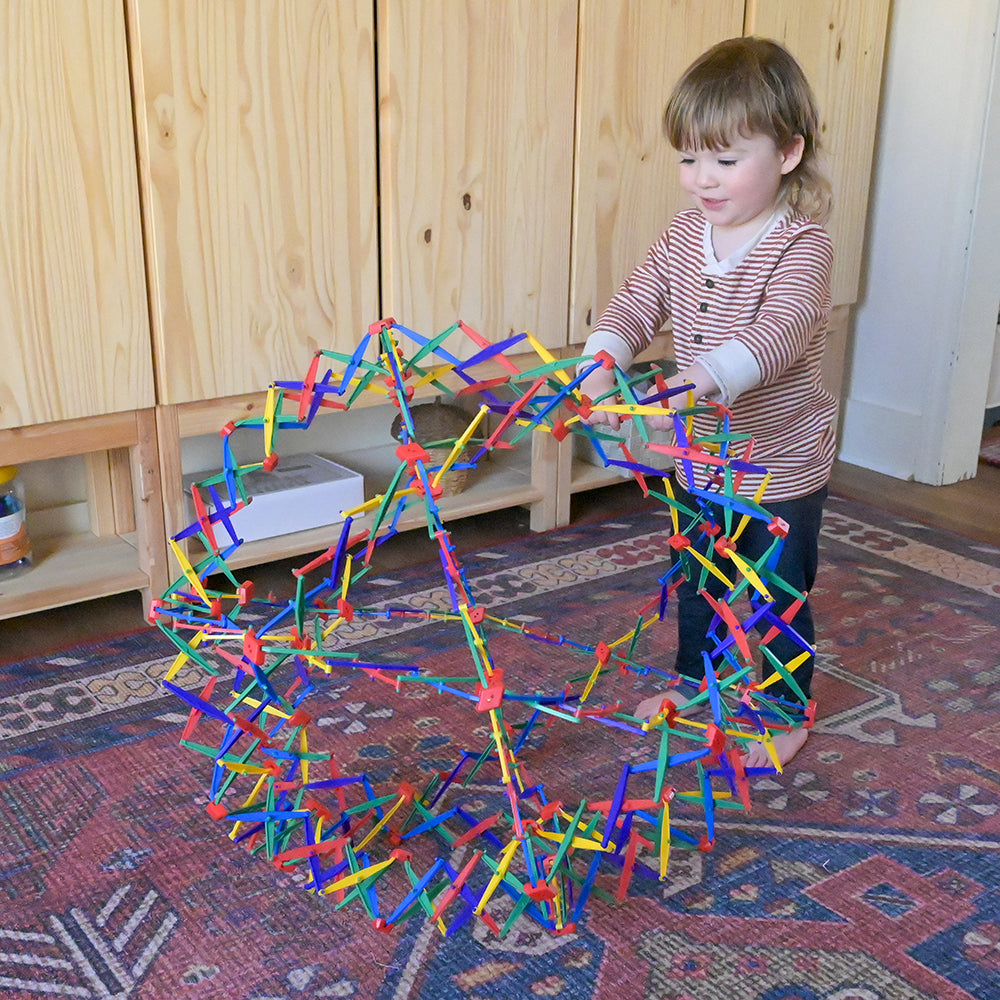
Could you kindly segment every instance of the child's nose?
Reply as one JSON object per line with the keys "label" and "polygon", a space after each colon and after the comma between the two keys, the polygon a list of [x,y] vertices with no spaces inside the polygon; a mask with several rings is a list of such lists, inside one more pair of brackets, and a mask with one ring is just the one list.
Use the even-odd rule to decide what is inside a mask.
{"label": "child's nose", "polygon": [[697,184],[701,187],[708,187],[715,186],[716,182],[715,174],[710,164],[701,163],[698,168],[696,178]]}

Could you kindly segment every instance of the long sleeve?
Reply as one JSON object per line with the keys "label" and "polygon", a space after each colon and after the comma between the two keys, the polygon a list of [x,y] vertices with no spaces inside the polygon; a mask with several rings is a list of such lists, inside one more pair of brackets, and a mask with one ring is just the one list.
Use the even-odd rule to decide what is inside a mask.
{"label": "long sleeve", "polygon": [[646,258],[623,283],[603,311],[586,343],[584,354],[594,354],[601,350],[607,350],[623,368],[629,367],[637,356],[647,347],[669,318],[671,314],[668,233],[664,233],[648,252]]}

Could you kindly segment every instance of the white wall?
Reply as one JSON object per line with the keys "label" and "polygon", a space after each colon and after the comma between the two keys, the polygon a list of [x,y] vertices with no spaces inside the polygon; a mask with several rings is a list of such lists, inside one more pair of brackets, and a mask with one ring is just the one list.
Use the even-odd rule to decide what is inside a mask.
{"label": "white wall", "polygon": [[863,285],[854,325],[853,351],[844,406],[840,459],[900,478],[938,484],[974,476],[1000,297],[1000,132],[997,102],[991,107],[990,98],[996,75],[996,34],[1000,0],[896,0],[891,15]]}

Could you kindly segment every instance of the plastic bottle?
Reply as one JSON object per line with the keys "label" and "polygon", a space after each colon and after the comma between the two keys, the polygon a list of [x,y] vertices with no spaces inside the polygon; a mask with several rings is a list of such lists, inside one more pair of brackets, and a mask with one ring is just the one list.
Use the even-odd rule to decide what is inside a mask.
{"label": "plastic bottle", "polygon": [[31,546],[25,521],[25,498],[23,485],[18,477],[18,469],[14,466],[0,467],[0,579],[10,578],[30,569],[32,564]]}

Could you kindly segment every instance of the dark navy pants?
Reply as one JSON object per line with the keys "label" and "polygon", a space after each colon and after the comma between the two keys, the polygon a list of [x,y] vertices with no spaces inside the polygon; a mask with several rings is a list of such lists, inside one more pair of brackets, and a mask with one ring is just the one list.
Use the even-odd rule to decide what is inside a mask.
{"label": "dark navy pants", "polygon": [[[794,500],[764,503],[766,511],[788,523],[789,529],[775,572],[795,590],[807,593],[813,588],[818,566],[818,539],[827,491],[825,486],[816,492]],[[697,576],[694,583],[684,581],[677,589],[678,649],[674,671],[699,683],[704,676],[703,652],[711,652],[716,642],[706,637],[715,613],[711,606],[696,590]],[[764,520],[752,519],[736,544],[736,553],[751,562],[759,559],[775,540]],[[807,599],[789,623],[809,645],[815,644],[815,627]],[[802,653],[802,647],[782,633],[767,646],[783,664]],[[814,660],[812,656],[792,673],[805,695],[810,697]],[[775,600],[774,613],[780,616],[797,598],[776,587],[768,587]],[[722,581],[710,574],[704,588],[716,599],[727,591]],[[677,500],[694,510],[698,503],[681,486],[674,477],[674,489]],[[799,700],[782,680],[771,685],[766,691],[793,701]],[[739,620],[744,620],[749,610],[742,596],[734,610]],[[732,569],[723,558],[719,563],[724,573],[737,583],[742,577],[733,577]],[[703,538],[696,541],[697,548],[704,552],[708,542]],[[763,673],[766,678],[773,671],[770,662],[766,660]],[[725,636],[725,626],[720,626],[718,635]],[[685,514],[680,522],[683,531]],[[680,557],[674,552],[674,562]]]}

